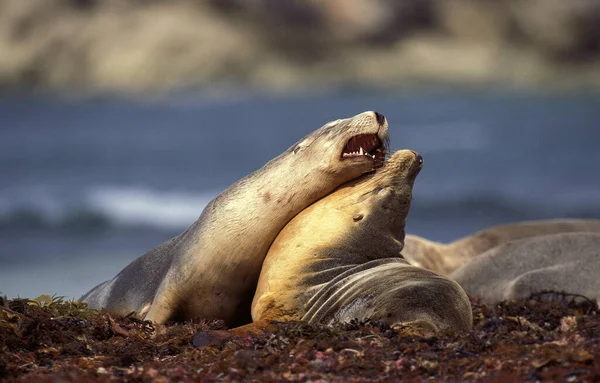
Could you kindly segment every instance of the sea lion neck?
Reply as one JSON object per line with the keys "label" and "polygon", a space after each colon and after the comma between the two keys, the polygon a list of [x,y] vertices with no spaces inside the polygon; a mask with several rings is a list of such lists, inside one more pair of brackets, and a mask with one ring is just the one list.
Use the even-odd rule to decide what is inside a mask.
{"label": "sea lion neck", "polygon": [[373,225],[387,228],[396,239],[403,243],[405,234],[406,219],[410,209],[414,182],[422,167],[423,162],[422,158],[417,152],[410,150],[401,150],[394,153],[382,168],[377,170],[370,179],[365,179],[365,184],[371,187],[370,192],[361,194],[358,198],[359,203],[365,205],[370,213],[367,221]]}
{"label": "sea lion neck", "polygon": [[[341,221],[340,225],[348,227],[344,230],[354,230],[354,234],[345,236],[342,243],[337,244],[338,248],[343,248],[345,254],[362,254],[369,259],[383,258],[395,254],[399,257],[404,244],[406,220],[411,204],[414,179],[418,172],[412,162],[419,157],[413,151],[401,151],[394,154],[382,169],[362,176],[358,179],[345,184],[330,195],[316,204],[316,209],[321,209],[318,205],[324,205],[339,211],[334,215]],[[374,247],[366,238],[375,237],[379,238],[378,245]]]}

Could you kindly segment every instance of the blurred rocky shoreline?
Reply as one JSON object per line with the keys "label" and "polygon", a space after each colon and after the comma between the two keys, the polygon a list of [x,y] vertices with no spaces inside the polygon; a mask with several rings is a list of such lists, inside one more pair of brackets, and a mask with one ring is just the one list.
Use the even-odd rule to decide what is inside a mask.
{"label": "blurred rocky shoreline", "polygon": [[325,89],[341,86],[360,86],[394,89],[416,84],[431,84],[487,86],[496,85],[523,88],[573,88],[600,89],[600,0],[327,0],[195,0],[0,0],[0,89],[38,89],[138,93],[232,85],[276,91],[307,88]]}

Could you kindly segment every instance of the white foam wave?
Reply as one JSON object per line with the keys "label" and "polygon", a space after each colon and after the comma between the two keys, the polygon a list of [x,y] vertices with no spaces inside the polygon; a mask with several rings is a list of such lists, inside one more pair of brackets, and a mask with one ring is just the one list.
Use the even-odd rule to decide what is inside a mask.
{"label": "white foam wave", "polygon": [[103,187],[87,191],[87,204],[91,210],[98,212],[109,218],[117,224],[130,226],[141,225],[162,228],[185,228],[196,220],[206,205],[216,196],[218,192],[207,192],[196,194],[172,191],[165,192],[139,188]]}
{"label": "white foam wave", "polygon": [[[0,228],[72,228],[93,230],[112,226],[123,227],[150,227],[171,232],[185,229],[197,219],[205,207],[220,191],[215,190],[198,192],[166,191],[141,187],[105,186],[74,192],[73,190],[51,193],[23,192],[10,195],[0,193]],[[544,194],[530,188],[504,189],[479,186],[476,182],[470,183],[466,181],[457,183],[425,184],[415,189],[413,207],[415,211],[432,208],[438,211],[443,210],[447,214],[456,214],[474,209],[484,211],[488,205],[490,214],[499,209],[519,211],[524,217],[571,216],[600,217],[600,198],[596,190],[556,190],[551,194]]]}

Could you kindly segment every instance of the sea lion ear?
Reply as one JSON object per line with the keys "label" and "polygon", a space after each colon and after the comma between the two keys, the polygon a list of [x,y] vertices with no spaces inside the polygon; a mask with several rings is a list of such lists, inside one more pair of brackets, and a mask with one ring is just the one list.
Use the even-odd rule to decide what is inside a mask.
{"label": "sea lion ear", "polygon": [[314,141],[314,137],[311,137],[310,135],[306,137],[301,141],[296,143],[292,150],[293,153],[296,154],[301,150],[302,150],[311,146],[311,145]]}

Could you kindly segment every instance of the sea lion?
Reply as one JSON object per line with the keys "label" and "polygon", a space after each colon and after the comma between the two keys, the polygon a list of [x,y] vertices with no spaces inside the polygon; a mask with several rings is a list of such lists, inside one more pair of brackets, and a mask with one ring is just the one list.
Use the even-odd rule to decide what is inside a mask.
{"label": "sea lion", "polygon": [[481,254],[457,270],[451,275],[470,295],[478,297],[485,302],[494,304],[503,300],[517,300],[529,298],[533,296],[548,299],[581,297],[596,301],[600,296],[600,233],[571,232],[538,236],[505,243],[495,247]]}
{"label": "sea lion", "polygon": [[409,263],[429,269],[448,276],[459,267],[483,253],[503,243],[543,235],[576,232],[591,232],[600,233],[600,220],[586,219],[555,219],[551,220],[544,220],[528,221],[492,227],[447,244],[431,241],[415,235],[406,235],[405,244],[402,254]]}
{"label": "sea lion", "polygon": [[154,248],[125,267],[116,277],[97,286],[80,299],[94,308],[105,308],[111,313],[123,315],[133,312],[139,317],[159,323],[169,320],[185,320],[198,317],[223,319],[229,327],[250,322],[250,304],[264,258],[271,244],[281,229],[299,212],[337,187],[382,165],[388,141],[388,123],[383,115],[370,111],[349,118],[333,121],[306,136],[260,169],[233,184],[210,202],[205,208],[196,222],[181,234]]}
{"label": "sea lion", "polygon": [[422,166],[422,157],[409,149],[394,153],[384,166],[372,174],[365,175],[342,186],[334,192],[308,207],[287,224],[274,241],[265,259],[252,305],[252,317],[255,322],[300,320],[315,323],[331,324],[335,322],[345,322],[355,319],[384,321],[391,325],[412,324],[432,332],[451,330],[458,331],[469,330],[472,325],[472,314],[468,297],[456,282],[428,270],[410,265],[401,255],[405,233],[405,224],[411,201],[413,183]]}

